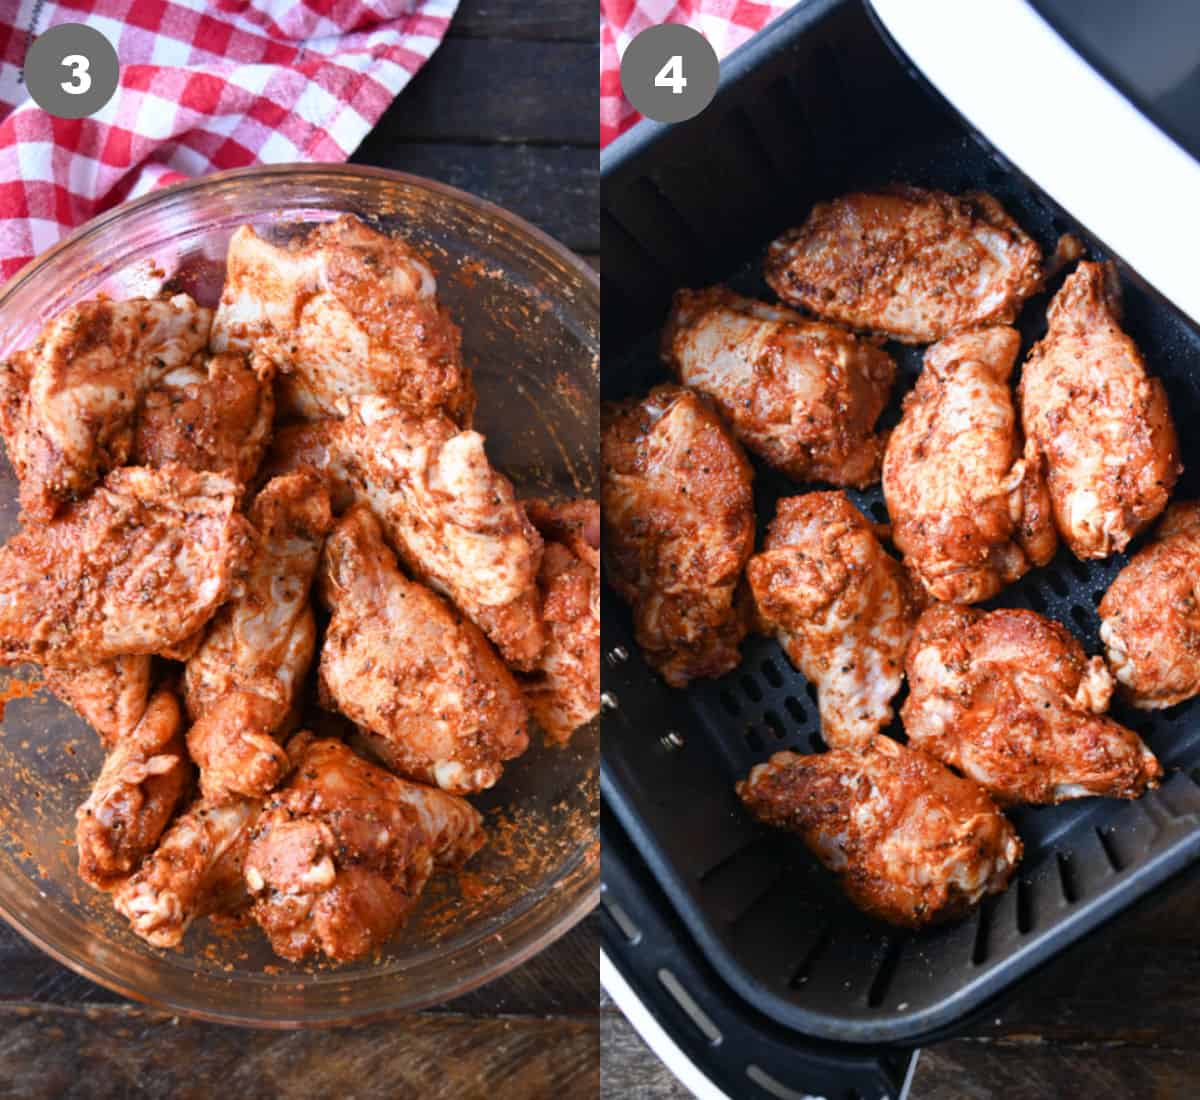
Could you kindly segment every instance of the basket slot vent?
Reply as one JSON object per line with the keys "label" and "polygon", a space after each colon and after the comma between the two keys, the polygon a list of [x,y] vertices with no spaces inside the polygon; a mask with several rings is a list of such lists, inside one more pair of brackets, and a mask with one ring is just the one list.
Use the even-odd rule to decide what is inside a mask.
{"label": "basket slot vent", "polygon": [[1081,630],[1086,632],[1091,630],[1094,626],[1095,618],[1094,612],[1090,609],[1079,603],[1071,605],[1070,614],[1075,623]]}
{"label": "basket slot vent", "polygon": [[1067,904],[1073,904],[1080,896],[1070,853],[1064,852],[1056,852],[1055,857],[1062,895]]}
{"label": "basket slot vent", "polygon": [[783,677],[778,667],[773,660],[768,659],[763,661],[760,666],[763,677],[772,688],[777,689],[781,687],[783,683]]}
{"label": "basket slot vent", "polygon": [[1032,884],[1027,880],[1023,878],[1018,880],[1016,884],[1017,902],[1017,930],[1019,934],[1025,935],[1034,927],[1035,916]]}
{"label": "basket slot vent", "polygon": [[1120,872],[1124,865],[1110,834],[1102,828],[1096,828],[1094,832],[1110,868],[1116,872]]}
{"label": "basket slot vent", "polygon": [[625,910],[616,902],[606,896],[601,899],[603,908],[629,944],[636,945],[642,940],[642,931]]}
{"label": "basket slot vent", "polygon": [[789,987],[794,990],[802,990],[811,976],[815,965],[828,950],[833,938],[834,926],[831,922],[824,926],[803,956],[793,973],[788,983]]}
{"label": "basket slot vent", "polygon": [[657,259],[606,210],[601,210],[601,231],[603,236],[606,258],[611,256],[611,270],[622,272],[631,282],[618,284],[627,296],[636,301],[655,300],[662,295],[658,289],[663,283],[664,273]]}
{"label": "basket slot vent", "polygon": [[737,717],[741,714],[742,710],[741,704],[734,694],[727,690],[722,689],[719,693],[718,698],[724,710],[731,716]]}
{"label": "basket slot vent", "polygon": [[900,938],[888,938],[885,942],[883,957],[867,994],[867,1004],[872,1007],[878,1007],[883,1003],[899,965],[907,940]]}
{"label": "basket slot vent", "polygon": [[662,967],[657,973],[659,982],[697,1029],[712,1046],[720,1043],[723,1037],[721,1031],[680,982],[673,972]]}
{"label": "basket slot vent", "polygon": [[787,734],[787,730],[780,716],[774,710],[767,710],[764,715],[764,722],[777,741],[783,739]]}
{"label": "basket slot vent", "polygon": [[747,674],[740,677],[740,685],[743,692],[752,702],[759,703],[764,699],[763,691],[755,679],[751,675]]}
{"label": "basket slot vent", "polygon": [[685,285],[696,254],[702,247],[692,229],[670,200],[649,176],[641,176],[620,197],[619,205],[609,204],[609,213],[659,261],[660,265],[673,271],[672,285]]}
{"label": "basket slot vent", "polygon": [[811,1094],[793,1089],[779,1081],[756,1064],[750,1063],[745,1070],[748,1079],[761,1089],[780,1100],[821,1100]]}
{"label": "basket slot vent", "polygon": [[974,944],[971,956],[971,963],[977,966],[982,965],[988,957],[991,916],[994,906],[991,899],[985,899],[978,909]]}
{"label": "basket slot vent", "polygon": [[802,725],[807,723],[808,717],[806,710],[800,700],[794,696],[788,696],[784,701],[784,706],[791,718],[797,723]]}

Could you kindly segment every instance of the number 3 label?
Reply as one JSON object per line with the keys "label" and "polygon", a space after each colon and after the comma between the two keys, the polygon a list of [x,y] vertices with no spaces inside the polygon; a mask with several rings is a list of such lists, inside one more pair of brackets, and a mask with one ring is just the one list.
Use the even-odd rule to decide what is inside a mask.
{"label": "number 3 label", "polygon": [[92,87],[92,80],[89,70],[89,61],[87,56],[79,54],[71,54],[63,57],[61,65],[71,70],[71,80],[61,82],[61,88],[66,92],[73,95],[85,94]]}
{"label": "number 3 label", "polygon": [[657,74],[654,81],[656,87],[665,87],[670,89],[673,94],[678,95],[682,94],[687,85],[687,79],[683,74],[683,57],[677,54],[670,57],[666,63]]}

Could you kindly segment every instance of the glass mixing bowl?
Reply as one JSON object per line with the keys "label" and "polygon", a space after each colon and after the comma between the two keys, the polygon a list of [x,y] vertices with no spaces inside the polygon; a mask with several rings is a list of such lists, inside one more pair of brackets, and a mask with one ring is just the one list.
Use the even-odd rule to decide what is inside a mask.
{"label": "glass mixing bowl", "polygon": [[[598,900],[598,721],[577,732],[567,748],[544,747],[536,730],[528,753],[508,767],[500,784],[474,801],[486,814],[490,842],[461,875],[436,877],[406,927],[379,956],[346,965],[291,964],[275,957],[256,928],[229,930],[199,921],[177,951],[158,951],[133,936],[103,896],[75,875],[74,812],[101,766],[98,738],[67,708],[37,686],[36,668],[0,672],[0,699],[8,700],[0,735],[0,915],[60,962],[115,991],[179,1012],[228,1023],[294,1027],[357,1020],[445,1001],[515,967],[569,930]],[[114,299],[183,289],[210,306],[219,296],[227,240],[244,222],[277,239],[346,211],[410,240],[436,269],[441,298],[463,329],[463,347],[479,393],[477,421],[494,463],[511,477],[521,495],[555,493],[595,495],[598,468],[599,282],[582,261],[519,218],[456,189],[393,172],[357,167],[294,165],[227,172],[164,189],[94,219],[36,260],[0,289],[0,360],[30,343],[47,320],[74,302],[106,293]],[[16,480],[5,462],[0,473],[0,539],[17,527]]]}

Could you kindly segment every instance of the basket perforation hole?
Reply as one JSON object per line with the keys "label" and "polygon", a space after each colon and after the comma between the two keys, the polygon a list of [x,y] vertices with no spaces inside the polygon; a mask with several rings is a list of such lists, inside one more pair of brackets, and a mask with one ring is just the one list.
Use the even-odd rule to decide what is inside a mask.
{"label": "basket perforation hole", "polygon": [[880,964],[867,995],[867,1002],[870,1007],[877,1007],[882,1004],[894,978],[905,943],[904,939],[894,939],[888,938],[885,942],[885,950]]}
{"label": "basket perforation hole", "polygon": [[800,700],[793,696],[788,696],[784,701],[784,706],[791,718],[799,724],[804,724],[807,720],[807,713]]}
{"label": "basket perforation hole", "polygon": [[764,722],[776,739],[781,739],[785,737],[787,732],[785,725],[777,713],[772,710],[768,710],[764,715]]}
{"label": "basket perforation hole", "polygon": [[761,702],[763,698],[763,693],[761,688],[754,678],[747,674],[740,677],[740,685],[742,690],[749,699],[755,703]]}
{"label": "basket perforation hole", "polygon": [[1056,855],[1056,860],[1063,897],[1068,904],[1073,904],[1079,896],[1078,887],[1070,855],[1059,851]]}
{"label": "basket perforation hole", "polygon": [[975,938],[973,946],[971,960],[974,965],[980,965],[988,958],[991,915],[993,906],[990,901],[986,901],[979,907]]}
{"label": "basket perforation hole", "polygon": [[741,714],[742,708],[740,703],[732,693],[726,690],[721,690],[718,695],[719,702],[725,711],[730,715],[735,717]]}
{"label": "basket perforation hole", "polygon": [[1025,935],[1032,929],[1034,921],[1033,904],[1031,883],[1024,879],[1019,879],[1016,885],[1017,894],[1016,917],[1018,934]]}
{"label": "basket perforation hole", "polygon": [[1113,871],[1118,872],[1123,869],[1123,863],[1108,833],[1103,828],[1096,828],[1095,833],[1104,852],[1106,858]]}
{"label": "basket perforation hole", "polygon": [[1080,629],[1086,631],[1090,629],[1092,622],[1092,615],[1083,605],[1077,604],[1073,604],[1070,610],[1071,617]]}
{"label": "basket perforation hole", "polygon": [[834,925],[830,923],[825,925],[819,934],[802,958],[794,971],[788,984],[791,989],[798,990],[803,989],[809,978],[817,961],[823,956],[828,949],[833,939]]}
{"label": "basket perforation hole", "polygon": [[783,683],[783,677],[778,667],[774,661],[768,659],[762,662],[760,667],[763,677],[771,687],[777,689],[781,687]]}

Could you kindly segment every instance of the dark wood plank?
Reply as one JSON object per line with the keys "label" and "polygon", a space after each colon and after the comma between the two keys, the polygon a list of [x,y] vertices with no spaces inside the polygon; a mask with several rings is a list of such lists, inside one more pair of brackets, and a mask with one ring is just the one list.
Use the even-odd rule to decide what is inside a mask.
{"label": "dark wood plank", "polygon": [[527,0],[462,0],[450,28],[450,36],[461,37],[524,39],[534,40],[596,42],[598,38],[598,12],[594,0],[556,0],[552,3],[532,3]]}
{"label": "dark wood plank", "polygon": [[598,1021],[504,1017],[484,1019],[453,1014],[415,1015],[362,1027],[303,1032],[252,1032],[174,1018],[126,1004],[86,1008],[0,1005],[0,1094],[31,1100],[105,1100],[135,1096],[203,1100],[217,1093],[245,1100],[310,1100],[314,1097],[380,1098],[419,1097],[423,1100],[469,1100],[503,1096],[534,1100],[598,1094]]}
{"label": "dark wood plank", "polygon": [[599,62],[597,43],[564,43],[448,38],[379,121],[372,137],[389,141],[444,141],[572,144],[598,147],[597,75]]}
{"label": "dark wood plank", "polygon": [[376,133],[371,135],[353,158],[356,162],[384,166],[436,179],[484,197],[525,218],[577,252],[598,252],[600,241],[598,198],[598,161],[594,150],[567,147],[555,148],[520,146],[473,146],[395,143]]}
{"label": "dark wood plank", "polygon": [[601,1096],[608,1100],[690,1100],[691,1095],[658,1059],[624,1017],[614,1011],[602,1013],[600,1024]]}

